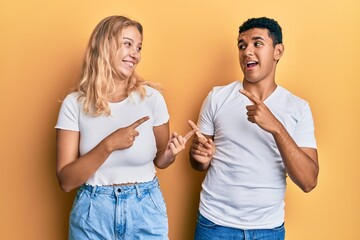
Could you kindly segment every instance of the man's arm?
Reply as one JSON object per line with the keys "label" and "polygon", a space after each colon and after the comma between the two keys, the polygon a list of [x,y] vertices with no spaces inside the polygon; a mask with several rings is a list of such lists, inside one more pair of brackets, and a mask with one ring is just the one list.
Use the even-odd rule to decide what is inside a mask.
{"label": "man's arm", "polygon": [[285,128],[277,118],[276,118],[262,101],[246,90],[241,90],[240,92],[249,98],[255,104],[246,107],[248,111],[247,113],[249,121],[256,124],[264,130],[272,134],[274,138],[284,163],[287,172],[292,181],[296,184],[305,192],[309,192],[316,187],[319,169],[317,150],[312,148],[302,148],[298,147]]}
{"label": "man's arm", "polygon": [[281,155],[287,172],[292,181],[296,184],[305,192],[309,192],[316,187],[317,183],[317,179],[319,171],[318,157],[317,150],[313,148],[299,148],[283,126],[279,130],[271,134],[273,135],[278,148]]}

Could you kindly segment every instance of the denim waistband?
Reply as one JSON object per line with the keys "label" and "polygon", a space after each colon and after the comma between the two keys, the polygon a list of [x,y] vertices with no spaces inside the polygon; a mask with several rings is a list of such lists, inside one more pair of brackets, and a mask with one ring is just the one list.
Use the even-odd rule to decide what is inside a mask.
{"label": "denim waistband", "polygon": [[132,184],[132,185],[109,186],[94,186],[85,184],[81,186],[79,190],[85,190],[89,191],[93,194],[97,194],[112,195],[117,196],[121,194],[128,194],[132,192],[132,191],[138,194],[143,191],[154,188],[159,187],[159,181],[157,177],[154,177],[154,179],[148,182]]}

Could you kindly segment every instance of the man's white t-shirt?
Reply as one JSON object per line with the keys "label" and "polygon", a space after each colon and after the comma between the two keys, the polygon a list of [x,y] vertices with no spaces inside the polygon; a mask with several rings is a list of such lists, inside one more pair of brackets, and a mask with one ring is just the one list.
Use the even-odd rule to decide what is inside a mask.
{"label": "man's white t-shirt", "polygon": [[81,103],[78,101],[79,93],[75,92],[68,95],[63,101],[55,128],[80,132],[80,140],[79,151],[80,155],[84,155],[92,149],[107,136],[119,128],[127,127],[142,117],[148,116],[151,118],[136,128],[139,133],[131,147],[126,149],[114,151],[102,165],[86,183],[90,185],[97,186],[127,183],[145,182],[150,181],[154,178],[156,171],[153,161],[157,151],[153,127],[162,125],[168,122],[169,116],[165,101],[162,95],[156,90],[145,85],[146,95],[143,100],[137,92],[131,93],[127,98],[120,102],[116,103],[109,103],[111,111],[111,116],[99,116],[95,117],[84,113]]}
{"label": "man's white t-shirt", "polygon": [[[286,185],[286,174],[283,162],[274,139],[272,135],[262,129],[258,125],[248,121],[246,106],[254,104],[247,97],[240,93],[239,89],[244,88],[239,80],[228,85],[214,88],[208,95],[203,104],[198,123],[200,130],[203,134],[214,136],[214,141],[216,148],[212,161],[202,185],[199,210],[201,214],[218,225],[242,229],[265,229],[280,226],[284,221],[284,200]],[[299,147],[316,148],[313,119],[308,103],[292,94],[280,86],[275,90],[264,102],[277,119],[282,123],[290,135]]]}

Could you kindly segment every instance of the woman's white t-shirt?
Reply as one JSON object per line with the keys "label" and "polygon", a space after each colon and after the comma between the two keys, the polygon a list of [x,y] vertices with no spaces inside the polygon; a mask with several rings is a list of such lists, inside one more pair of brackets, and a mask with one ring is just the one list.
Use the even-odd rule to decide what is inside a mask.
{"label": "woman's white t-shirt", "polygon": [[68,95],[63,101],[55,128],[80,132],[79,154],[84,155],[92,149],[107,136],[116,130],[130,125],[142,117],[148,116],[151,118],[136,128],[139,133],[131,147],[126,149],[114,151],[94,174],[91,178],[87,180],[86,184],[97,186],[127,183],[145,182],[150,181],[154,178],[156,171],[153,161],[157,151],[153,127],[162,125],[168,122],[169,116],[166,104],[164,99],[160,92],[145,85],[146,95],[143,100],[138,93],[134,92],[121,102],[115,103],[109,103],[111,111],[111,116],[99,116],[95,117],[84,113],[81,103],[78,101],[79,93],[75,92]]}

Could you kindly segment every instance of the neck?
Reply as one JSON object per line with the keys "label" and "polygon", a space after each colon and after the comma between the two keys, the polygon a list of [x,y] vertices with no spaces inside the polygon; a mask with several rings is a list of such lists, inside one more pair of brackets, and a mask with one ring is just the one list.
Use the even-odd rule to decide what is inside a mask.
{"label": "neck", "polygon": [[109,96],[109,101],[112,102],[119,102],[123,100],[128,97],[127,88],[127,81],[123,80],[116,80],[114,81],[115,87],[114,92],[110,95]]}
{"label": "neck", "polygon": [[277,86],[277,84],[273,81],[268,83],[266,82],[259,82],[253,83],[248,81],[244,79],[243,84],[243,88],[248,91],[255,95],[258,98],[263,101],[271,95],[275,90]]}

